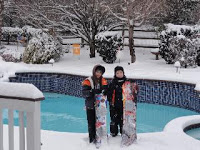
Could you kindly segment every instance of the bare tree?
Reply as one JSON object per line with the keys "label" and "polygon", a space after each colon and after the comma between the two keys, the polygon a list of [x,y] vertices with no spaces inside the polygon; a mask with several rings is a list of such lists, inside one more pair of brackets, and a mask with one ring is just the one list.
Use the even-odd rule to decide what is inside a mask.
{"label": "bare tree", "polygon": [[3,18],[4,26],[11,27],[13,27],[18,26],[20,21],[17,19],[16,14],[18,10],[16,9],[14,1],[16,0],[4,0],[4,5]]}
{"label": "bare tree", "polygon": [[193,18],[195,18],[195,22],[200,25],[200,2],[199,0],[195,11],[194,14],[195,17]]}
{"label": "bare tree", "polygon": [[160,7],[162,3],[162,0],[119,0],[117,1],[113,0],[107,8],[111,11],[114,16],[123,21],[126,22],[127,25],[129,30],[129,46],[131,58],[131,63],[133,63],[136,61],[136,57],[134,48],[134,44],[133,35],[134,27],[136,27],[140,26],[146,22],[144,21],[146,21],[156,14],[159,10],[159,5]]}
{"label": "bare tree", "polygon": [[90,47],[90,57],[95,57],[95,37],[98,33],[102,31],[107,30],[120,24],[120,21],[116,22],[117,18],[113,18],[109,10],[105,9],[105,4],[106,6],[109,0],[73,0],[69,2],[68,0],[50,0],[46,1],[40,0],[17,0],[16,5],[20,11],[18,15],[23,20],[32,25],[39,28],[43,28],[45,27],[49,29],[51,28],[58,29],[64,31],[70,31],[74,35],[81,37]]}
{"label": "bare tree", "polygon": [[0,0],[0,46],[1,44],[2,33],[3,19],[3,12],[4,4],[4,0]]}
{"label": "bare tree", "polygon": [[89,44],[90,48],[90,57],[95,57],[95,36],[100,32],[106,29],[105,28],[105,27],[109,28],[114,26],[114,23],[116,23],[110,14],[110,12],[102,7],[106,2],[107,1],[99,0],[77,0],[78,3],[75,3],[69,6],[67,11],[68,15],[66,19],[67,21],[66,27],[74,34],[80,36]]}

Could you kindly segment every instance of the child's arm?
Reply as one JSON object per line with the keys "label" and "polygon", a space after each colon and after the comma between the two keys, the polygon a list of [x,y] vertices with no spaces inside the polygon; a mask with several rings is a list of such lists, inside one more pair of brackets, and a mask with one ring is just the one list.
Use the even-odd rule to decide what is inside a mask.
{"label": "child's arm", "polygon": [[101,90],[102,90],[104,95],[107,95],[108,89],[108,84],[106,79],[104,78],[102,78],[102,85]]}
{"label": "child's arm", "polygon": [[113,89],[113,85],[112,80],[108,86],[107,94],[107,98],[109,102],[112,102]]}
{"label": "child's arm", "polygon": [[86,79],[86,81],[85,79],[82,83],[82,95],[85,97],[92,97],[93,95],[92,89],[91,88],[90,81]]}

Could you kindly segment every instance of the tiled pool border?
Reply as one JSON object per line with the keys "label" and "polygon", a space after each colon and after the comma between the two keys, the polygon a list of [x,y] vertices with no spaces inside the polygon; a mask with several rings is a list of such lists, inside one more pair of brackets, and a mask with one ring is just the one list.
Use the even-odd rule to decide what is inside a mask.
{"label": "tiled pool border", "polygon": [[196,124],[193,124],[189,126],[188,125],[185,129],[184,127],[184,132],[186,132],[193,129],[200,128],[200,123]]}
{"label": "tiled pool border", "polygon": [[[195,84],[179,82],[150,79],[130,79],[136,81],[139,86],[138,102],[143,102],[147,103],[156,104],[166,105],[178,107],[191,110],[193,111],[200,112],[200,92],[195,90]],[[10,77],[10,82],[31,83],[33,84],[43,92],[51,92],[65,94],[78,97],[82,97],[81,88],[81,83],[86,77],[86,76],[61,73],[55,73],[33,72],[17,72],[15,77]],[[109,82],[112,79],[107,78]]]}

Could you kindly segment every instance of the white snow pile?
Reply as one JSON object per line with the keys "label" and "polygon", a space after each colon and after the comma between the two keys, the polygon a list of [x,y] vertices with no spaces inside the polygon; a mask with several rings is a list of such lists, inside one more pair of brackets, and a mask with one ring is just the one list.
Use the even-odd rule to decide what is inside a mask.
{"label": "white snow pile", "polygon": [[200,83],[197,83],[195,87],[195,90],[200,92]]}
{"label": "white snow pile", "polygon": [[180,62],[178,61],[177,60],[174,64],[174,66],[180,68],[181,66]]}
{"label": "white snow pile", "polygon": [[159,52],[159,48],[154,48],[156,49],[151,49],[151,52],[154,53],[158,53]]}
{"label": "white snow pile", "polygon": [[28,98],[35,99],[39,98],[43,98],[44,96],[42,92],[36,88],[33,84],[21,83],[14,83],[4,82],[0,82],[0,95],[3,96],[15,97]]}
{"label": "white snow pile", "polygon": [[120,61],[121,58],[122,60],[124,53],[123,55],[123,51],[122,50],[118,50],[116,56],[119,61]]}

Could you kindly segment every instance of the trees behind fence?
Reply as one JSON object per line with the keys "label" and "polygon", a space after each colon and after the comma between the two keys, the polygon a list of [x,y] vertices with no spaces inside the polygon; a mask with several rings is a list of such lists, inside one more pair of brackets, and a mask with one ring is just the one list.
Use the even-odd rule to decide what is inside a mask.
{"label": "trees behind fence", "polygon": [[1,44],[2,30],[2,26],[3,24],[2,19],[3,21],[2,17],[3,19],[2,15],[3,11],[4,6],[3,8],[4,4],[3,6],[4,2],[4,0],[0,0],[0,46]]}

